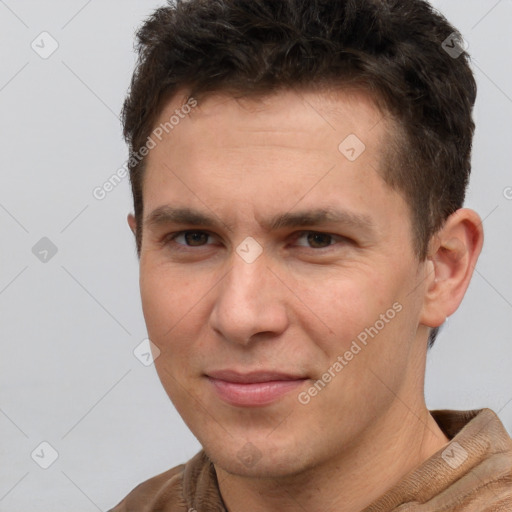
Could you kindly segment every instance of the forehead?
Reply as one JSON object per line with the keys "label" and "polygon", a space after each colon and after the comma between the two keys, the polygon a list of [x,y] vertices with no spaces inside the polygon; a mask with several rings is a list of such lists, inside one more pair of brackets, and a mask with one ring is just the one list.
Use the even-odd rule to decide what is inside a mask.
{"label": "forehead", "polygon": [[182,208],[194,203],[205,213],[208,208],[232,217],[262,219],[296,207],[311,208],[329,204],[343,206],[366,217],[373,211],[404,208],[396,192],[387,186],[381,176],[388,137],[392,130],[389,120],[366,93],[356,90],[319,92],[315,91],[284,91],[263,97],[236,98],[225,94],[213,94],[201,99],[194,108],[181,110],[187,102],[186,94],[178,94],[164,106],[154,129],[167,125],[173,116],[175,123],[171,130],[161,132],[161,138],[148,156],[143,188],[145,217],[164,204]]}
{"label": "forehead", "polygon": [[[339,128],[338,122],[342,121],[345,126],[351,125],[363,139],[378,124],[387,124],[386,131],[392,130],[390,114],[381,107],[382,103],[370,95],[366,90],[354,87],[348,88],[313,86],[299,90],[281,89],[272,93],[239,95],[220,92],[207,93],[195,98],[196,107],[190,110],[189,118],[198,125],[216,124],[225,120],[230,123],[235,119],[249,126],[268,125],[275,128],[291,125],[295,131],[312,131],[316,126],[336,132]],[[164,124],[189,101],[187,91],[181,90],[164,103],[155,123],[155,127]],[[295,122],[301,119],[306,121],[299,125]]]}
{"label": "forehead", "polygon": [[354,89],[324,89],[307,91],[284,90],[263,96],[236,97],[223,93],[213,93],[192,102],[183,90],[165,103],[153,127],[153,134],[157,135],[157,148],[145,159],[149,167],[157,159],[178,164],[186,157],[188,168],[201,159],[231,159],[231,164],[236,165],[236,152],[243,152],[246,164],[251,158],[251,153],[260,154],[262,167],[267,163],[264,158],[303,159],[305,153],[319,160],[329,158],[333,161],[339,161],[341,155],[352,161],[364,152],[364,161],[377,170],[383,169],[387,145],[386,141],[393,134],[394,126],[389,116],[377,107],[376,103],[365,91]]}

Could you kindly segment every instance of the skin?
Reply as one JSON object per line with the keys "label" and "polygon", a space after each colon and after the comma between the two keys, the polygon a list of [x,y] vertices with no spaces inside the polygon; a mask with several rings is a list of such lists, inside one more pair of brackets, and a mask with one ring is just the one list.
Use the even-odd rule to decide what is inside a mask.
{"label": "skin", "polygon": [[[430,328],[441,325],[461,304],[484,240],[479,216],[470,209],[459,209],[431,241],[428,259],[420,262],[414,253],[410,209],[401,194],[387,186],[380,175],[384,146],[393,128],[364,92],[280,92],[256,102],[218,94],[209,96],[149,153],[143,187],[144,214],[140,267],[140,284],[143,309],[150,339],[162,351],[154,362],[162,384],[180,414],[214,463],[222,496],[229,512],[297,511],[299,505],[310,512],[361,510],[449,442],[424,405],[424,382],[427,340]],[[239,407],[220,399],[205,374],[226,368],[240,371],[277,370],[307,377],[297,388],[266,407]],[[403,308],[305,405],[298,400],[350,347],[353,340],[397,303]],[[276,215],[327,207],[365,217],[372,226],[333,222],[269,229],[265,222]],[[194,209],[219,221],[215,228],[201,223],[149,222],[154,211],[164,206]],[[352,133],[365,143],[367,149],[352,163],[337,148]],[[248,236],[256,239],[263,251],[251,264],[235,251]],[[167,103],[156,125],[166,121],[184,102],[180,94]],[[188,230],[198,233],[172,239],[172,234]],[[135,218],[129,215],[130,228],[135,232]]]}

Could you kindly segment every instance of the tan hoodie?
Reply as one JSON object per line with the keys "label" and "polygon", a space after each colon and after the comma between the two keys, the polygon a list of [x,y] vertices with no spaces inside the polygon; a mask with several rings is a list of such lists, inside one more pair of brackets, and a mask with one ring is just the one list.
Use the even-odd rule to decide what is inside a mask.
{"label": "tan hoodie", "polygon": [[[430,412],[451,442],[408,474],[397,484],[361,512],[512,512],[512,440],[498,417],[492,410],[486,408],[472,411],[438,410]],[[226,512],[219,490],[213,465],[202,449],[188,462],[171,469],[144,482],[132,490],[125,499],[108,512]]]}

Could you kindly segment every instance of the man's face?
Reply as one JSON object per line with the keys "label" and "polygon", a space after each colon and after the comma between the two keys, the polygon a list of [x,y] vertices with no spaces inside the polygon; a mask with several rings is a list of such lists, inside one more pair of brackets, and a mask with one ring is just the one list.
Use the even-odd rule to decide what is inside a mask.
{"label": "man's face", "polygon": [[[257,103],[237,101],[227,96],[210,96],[176,125],[148,155],[143,191],[144,211],[140,271],[141,296],[149,337],[161,352],[155,363],[162,384],[181,416],[215,463],[232,473],[267,476],[292,474],[353,449],[400,409],[417,402],[422,390],[425,327],[420,325],[426,267],[414,257],[410,211],[401,195],[387,186],[379,174],[389,125],[365,94],[340,92],[336,97],[309,93],[282,92]],[[167,105],[156,124],[165,123],[183,103],[177,98]],[[186,208],[213,221],[171,214]],[[317,215],[319,211],[330,211],[337,219]]]}

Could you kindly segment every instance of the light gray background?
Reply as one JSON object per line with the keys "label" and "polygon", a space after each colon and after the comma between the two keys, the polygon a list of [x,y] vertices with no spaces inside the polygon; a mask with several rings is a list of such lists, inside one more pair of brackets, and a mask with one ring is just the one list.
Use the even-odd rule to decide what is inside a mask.
{"label": "light gray background", "polygon": [[[0,263],[0,512],[108,510],[140,482],[188,459],[200,449],[163,391],[153,366],[145,367],[132,353],[146,335],[138,292],[138,268],[133,239],[125,220],[132,204],[127,178],[100,202],[91,193],[123,165],[127,155],[118,118],[135,60],[132,46],[135,27],[162,1],[100,0],[0,0],[0,142],[1,146],[0,227],[1,238]],[[512,1],[449,0],[433,2],[460,29],[468,43],[479,87],[472,178],[467,204],[481,213],[486,233],[485,247],[462,307],[447,323],[428,359],[426,391],[428,408],[464,409],[492,407],[512,433],[512,276],[510,271],[512,208],[512,177],[510,170],[512,119]],[[48,59],[42,59],[30,46],[43,30],[49,32],[60,46]],[[43,440],[53,445],[59,458],[45,471],[30,456]],[[41,237],[48,237],[59,251],[44,264],[31,251]]]}

